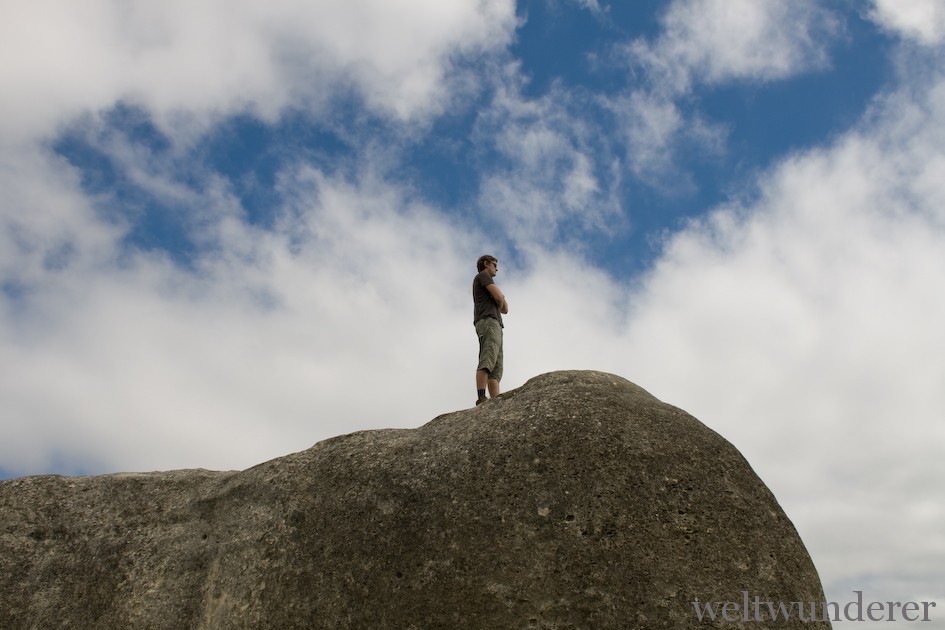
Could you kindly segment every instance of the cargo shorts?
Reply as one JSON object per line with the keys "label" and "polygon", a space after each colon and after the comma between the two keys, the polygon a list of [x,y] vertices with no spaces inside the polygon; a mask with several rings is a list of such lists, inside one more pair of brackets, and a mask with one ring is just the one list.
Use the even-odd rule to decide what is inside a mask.
{"label": "cargo shorts", "polygon": [[503,330],[496,318],[486,317],[476,322],[475,327],[479,342],[479,356],[478,369],[488,370],[490,379],[501,380],[503,373]]}

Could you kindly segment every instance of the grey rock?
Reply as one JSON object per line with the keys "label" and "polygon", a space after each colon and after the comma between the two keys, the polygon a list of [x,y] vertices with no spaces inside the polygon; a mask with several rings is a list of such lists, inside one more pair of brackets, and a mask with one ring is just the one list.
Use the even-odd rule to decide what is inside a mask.
{"label": "grey rock", "polygon": [[[765,627],[756,621],[698,621],[693,601],[743,602],[743,592],[775,602],[823,602],[820,579],[792,523],[740,453],[728,442],[694,418],[619,377],[591,370],[544,374],[483,405],[440,416],[418,429],[363,431],[326,440],[308,449],[236,473],[195,470],[87,477],[35,476],[0,482],[0,628],[133,628],[137,629],[314,628],[515,628],[658,629]],[[806,623],[793,619],[777,628],[830,628],[829,622]]]}

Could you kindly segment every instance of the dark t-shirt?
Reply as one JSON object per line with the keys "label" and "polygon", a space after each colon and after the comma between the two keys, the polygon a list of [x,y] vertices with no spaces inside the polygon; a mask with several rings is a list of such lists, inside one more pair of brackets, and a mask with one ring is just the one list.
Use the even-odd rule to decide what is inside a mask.
{"label": "dark t-shirt", "polygon": [[492,317],[498,320],[500,326],[504,326],[499,308],[492,296],[486,287],[491,284],[495,283],[488,270],[484,270],[475,276],[472,285],[472,289],[474,305],[474,323],[480,320],[488,317]]}

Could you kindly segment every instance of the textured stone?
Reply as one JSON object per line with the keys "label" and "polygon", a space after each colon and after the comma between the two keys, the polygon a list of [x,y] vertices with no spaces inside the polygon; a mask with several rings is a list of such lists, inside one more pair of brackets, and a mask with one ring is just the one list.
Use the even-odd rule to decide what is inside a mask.
{"label": "textured stone", "polygon": [[[742,601],[743,590],[771,601],[824,601],[819,578],[797,533],[771,493],[730,443],[683,411],[663,403],[623,378],[599,372],[571,371],[545,374],[479,407],[443,415],[417,429],[364,431],[323,441],[311,448],[239,472],[181,471],[71,478],[45,475],[0,482],[0,626],[4,628],[334,628],[631,628],[764,627],[756,622],[698,622],[692,601]],[[831,627],[794,620],[778,628]]]}

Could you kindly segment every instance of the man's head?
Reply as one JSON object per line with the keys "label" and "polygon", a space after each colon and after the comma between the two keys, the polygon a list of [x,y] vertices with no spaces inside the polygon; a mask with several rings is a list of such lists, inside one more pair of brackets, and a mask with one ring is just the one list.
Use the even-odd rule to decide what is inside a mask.
{"label": "man's head", "polygon": [[480,273],[484,270],[488,270],[492,276],[496,276],[498,263],[496,258],[490,255],[482,255],[477,262],[477,269]]}

